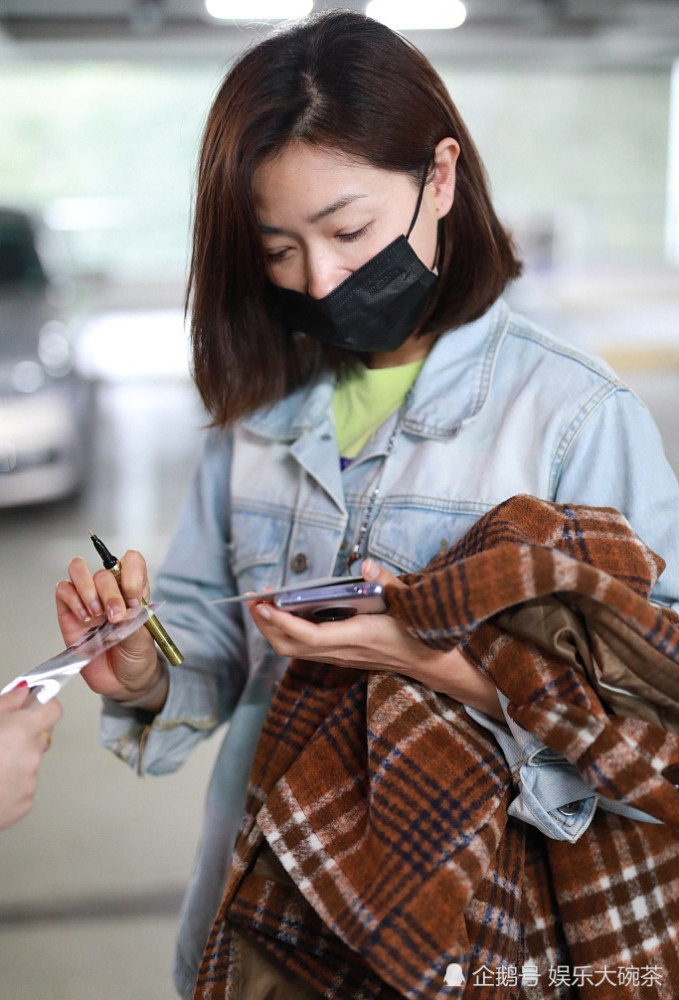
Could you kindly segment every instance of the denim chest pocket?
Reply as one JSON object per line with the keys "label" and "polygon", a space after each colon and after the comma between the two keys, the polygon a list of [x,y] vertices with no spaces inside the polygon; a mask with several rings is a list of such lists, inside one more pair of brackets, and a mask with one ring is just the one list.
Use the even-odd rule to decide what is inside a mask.
{"label": "denim chest pocket", "polygon": [[441,504],[441,506],[418,504],[416,498],[405,503],[386,501],[376,517],[369,534],[368,549],[371,555],[397,573],[416,572],[424,568],[433,558],[446,551],[461,538],[488,509],[487,505],[476,503]]}
{"label": "denim chest pocket", "polygon": [[266,587],[277,587],[282,579],[285,556],[289,543],[291,528],[290,518],[275,516],[271,512],[263,513],[234,510],[231,517],[231,540],[227,547],[232,571],[236,579],[239,594],[250,590],[258,591]]}

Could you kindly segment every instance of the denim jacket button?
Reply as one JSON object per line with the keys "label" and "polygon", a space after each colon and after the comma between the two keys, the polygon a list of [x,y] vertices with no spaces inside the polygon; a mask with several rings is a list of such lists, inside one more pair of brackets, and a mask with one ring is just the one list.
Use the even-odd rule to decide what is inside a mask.
{"label": "denim jacket button", "polygon": [[565,816],[570,816],[574,815],[577,811],[580,804],[576,801],[574,802],[568,803],[560,807],[559,807],[558,811]]}
{"label": "denim jacket button", "polygon": [[309,562],[306,554],[300,552],[293,556],[290,563],[291,568],[294,573],[300,573],[305,572],[308,568]]}

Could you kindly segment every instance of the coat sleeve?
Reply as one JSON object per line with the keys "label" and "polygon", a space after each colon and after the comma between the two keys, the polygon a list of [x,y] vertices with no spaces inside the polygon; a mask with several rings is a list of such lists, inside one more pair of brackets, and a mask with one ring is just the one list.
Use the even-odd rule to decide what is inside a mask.
{"label": "coat sleeve", "polygon": [[241,608],[211,602],[236,593],[228,557],[231,435],[219,430],[209,431],[205,447],[154,589],[153,599],[167,602],[160,617],[185,658],[181,667],[169,667],[169,694],[163,710],[153,718],[143,711],[123,708],[116,703],[104,698],[101,731],[102,743],[139,772],[160,773],[176,771],[194,745],[230,718],[246,680],[248,661]]}

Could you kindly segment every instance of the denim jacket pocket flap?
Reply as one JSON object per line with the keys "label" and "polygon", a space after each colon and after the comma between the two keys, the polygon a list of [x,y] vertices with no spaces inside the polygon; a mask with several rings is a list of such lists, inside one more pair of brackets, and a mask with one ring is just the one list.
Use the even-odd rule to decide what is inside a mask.
{"label": "denim jacket pocket flap", "polygon": [[[260,513],[234,510],[232,514],[231,525],[231,540],[227,546],[233,572],[238,582],[239,592],[244,585],[249,589],[257,589],[260,583],[264,586],[276,586],[281,573],[273,572],[274,567],[281,566],[288,543],[290,528],[289,521],[273,516],[270,512]],[[269,577],[263,580],[260,570],[264,570],[264,575]]]}
{"label": "denim jacket pocket flap", "polygon": [[479,512],[447,508],[427,507],[418,503],[416,496],[410,503],[407,498],[397,505],[389,502],[383,506],[376,517],[369,536],[368,549],[373,557],[398,573],[419,572],[436,556],[446,551],[467,532],[479,516]]}

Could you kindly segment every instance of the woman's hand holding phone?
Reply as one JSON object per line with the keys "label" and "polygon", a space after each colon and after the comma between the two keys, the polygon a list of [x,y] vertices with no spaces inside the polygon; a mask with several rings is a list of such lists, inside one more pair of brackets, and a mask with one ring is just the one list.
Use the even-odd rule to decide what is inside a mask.
{"label": "woman's hand holding phone", "polygon": [[[457,649],[444,653],[431,649],[409,634],[404,625],[394,617],[384,614],[355,614],[345,620],[314,622],[282,610],[269,601],[259,600],[247,603],[256,626],[280,655],[363,670],[384,670],[404,674],[438,692],[446,694],[465,704],[501,719],[502,715],[494,686]],[[405,586],[396,576],[370,559],[365,559],[361,568],[362,578],[370,584]]]}

